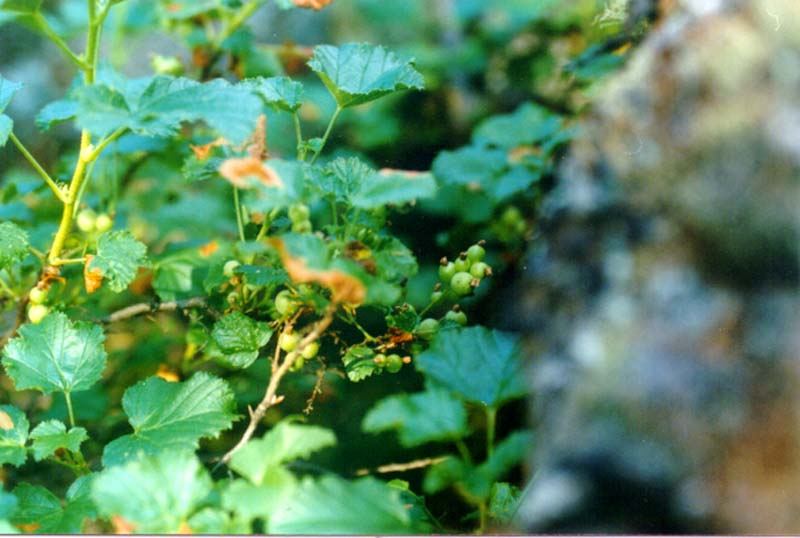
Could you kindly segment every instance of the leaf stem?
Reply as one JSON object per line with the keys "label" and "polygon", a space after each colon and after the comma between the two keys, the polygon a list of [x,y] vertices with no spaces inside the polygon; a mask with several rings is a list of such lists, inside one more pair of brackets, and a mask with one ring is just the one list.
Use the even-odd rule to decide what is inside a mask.
{"label": "leaf stem", "polygon": [[462,439],[457,439],[454,441],[461,457],[466,464],[471,465],[472,461],[472,458],[468,448]]}
{"label": "leaf stem", "polygon": [[242,216],[242,209],[240,204],[239,195],[239,189],[234,186],[233,191],[234,207],[236,212],[236,216],[238,232],[240,241],[244,242],[245,240],[244,228]]}
{"label": "leaf stem", "polygon": [[13,132],[9,134],[10,141],[11,140],[20,152],[36,171],[45,181],[56,196],[62,203],[66,203],[66,198],[64,194],[55,182],[33,156],[27,149]]}
{"label": "leaf stem", "polygon": [[33,16],[33,20],[37,28],[52,42],[81,70],[86,70],[89,68],[89,64],[72,51],[68,44],[56,33],[45,18],[40,11],[36,11]]}
{"label": "leaf stem", "polygon": [[104,139],[100,141],[93,151],[88,157],[88,161],[95,161],[106,147],[117,140],[128,131],[127,127],[121,127],[115,131],[110,135]]}
{"label": "leaf stem", "polygon": [[13,291],[5,280],[1,277],[0,278],[0,290],[4,290],[10,297],[16,300],[20,299],[19,298],[17,294],[13,292]]}
{"label": "leaf stem", "polygon": [[306,155],[305,149],[302,148],[303,140],[302,133],[302,129],[299,116],[296,110],[293,113],[294,126],[296,135],[297,151],[297,159],[304,162]]}
{"label": "leaf stem", "polygon": [[492,457],[494,451],[494,447],[496,424],[496,419],[497,409],[494,407],[486,407],[486,429],[487,427],[486,440],[487,445],[486,447],[487,459]]}
{"label": "leaf stem", "polygon": [[64,392],[69,417],[70,427],[75,427],[75,421],[72,402],[71,397],[71,392]]}
{"label": "leaf stem", "polygon": [[325,132],[322,139],[319,149],[315,153],[313,157],[309,163],[313,165],[322,152],[332,131],[334,125],[340,114],[343,110],[342,106],[337,105],[337,107],[329,122]]}

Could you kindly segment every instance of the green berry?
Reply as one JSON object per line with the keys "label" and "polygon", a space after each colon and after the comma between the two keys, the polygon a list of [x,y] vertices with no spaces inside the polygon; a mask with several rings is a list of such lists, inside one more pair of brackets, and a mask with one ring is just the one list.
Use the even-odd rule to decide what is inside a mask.
{"label": "green berry", "polygon": [[455,312],[457,311],[449,310],[445,316],[444,319],[448,321],[454,322],[461,326],[465,326],[467,323],[467,318],[466,314],[462,311]]}
{"label": "green berry", "polygon": [[288,213],[290,220],[294,223],[298,223],[309,220],[310,216],[310,211],[307,205],[303,204],[296,204],[289,207]]}
{"label": "green berry", "polygon": [[44,303],[47,298],[48,293],[46,290],[36,287],[30,291],[29,295],[29,299],[32,304],[40,304]]}
{"label": "green berry", "polygon": [[469,271],[470,266],[470,262],[466,256],[459,256],[454,263],[454,265],[456,272],[465,272]]}
{"label": "green berry", "polygon": [[469,295],[473,290],[472,284],[473,277],[470,273],[463,271],[461,272],[457,272],[452,278],[450,282],[450,286],[457,295],[464,296]]}
{"label": "green berry", "polygon": [[98,232],[103,233],[108,231],[113,228],[114,224],[113,219],[107,214],[103,213],[97,216],[95,224],[95,228]]}
{"label": "green berry", "polygon": [[47,306],[40,304],[33,304],[29,307],[28,314],[28,318],[32,324],[37,324],[39,323],[49,314],[50,310]]}
{"label": "green berry", "polygon": [[503,213],[500,218],[500,221],[504,224],[509,227],[515,227],[520,221],[524,221],[522,215],[518,208],[514,206],[509,206]]}
{"label": "green berry", "polygon": [[276,295],[274,303],[276,309],[281,316],[286,317],[290,316],[297,311],[299,304],[294,299],[290,291],[288,290],[283,290]]}
{"label": "green berry", "polygon": [[230,278],[234,277],[236,269],[241,265],[239,261],[235,260],[230,260],[225,263],[223,270],[224,277]]}
{"label": "green berry", "polygon": [[386,357],[386,370],[391,373],[396,373],[400,371],[402,367],[403,363],[402,359],[398,354],[392,354]]}
{"label": "green berry", "polygon": [[88,233],[93,232],[96,228],[96,216],[95,212],[91,209],[85,209],[80,211],[78,215],[76,220],[78,229],[84,233]]}
{"label": "green berry", "polygon": [[319,351],[320,345],[318,341],[314,341],[305,346],[302,351],[301,354],[304,359],[311,359],[315,357]]}
{"label": "green berry", "polygon": [[467,259],[473,263],[482,261],[484,258],[486,253],[484,248],[478,244],[473,244],[467,251]]}
{"label": "green berry", "polygon": [[416,332],[417,336],[425,340],[431,340],[435,336],[439,329],[439,323],[436,319],[430,318],[426,318],[421,321],[418,326]]}
{"label": "green berry", "polygon": [[372,359],[374,363],[380,367],[384,367],[386,364],[387,358],[385,354],[377,354]]}
{"label": "green berry", "polygon": [[302,369],[305,363],[305,360],[303,356],[298,356],[290,368],[291,371],[298,371]]}
{"label": "green berry", "polygon": [[433,305],[434,304],[442,300],[444,294],[440,291],[435,291],[431,293],[430,301]]}
{"label": "green berry", "polygon": [[478,279],[481,279],[491,272],[490,266],[484,262],[474,262],[469,271],[472,276]]}
{"label": "green berry", "polygon": [[300,341],[300,339],[298,335],[294,333],[282,333],[279,339],[279,345],[281,349],[287,352],[290,352],[296,349]]}
{"label": "green berry", "polygon": [[293,232],[300,233],[308,233],[312,231],[312,225],[310,220],[306,220],[294,222],[293,223],[291,228]]}
{"label": "green berry", "polygon": [[239,293],[234,291],[228,294],[227,299],[228,303],[233,304],[234,304],[239,301],[240,296]]}
{"label": "green berry", "polygon": [[455,266],[453,262],[448,262],[444,265],[440,265],[438,270],[440,279],[443,282],[449,282],[452,278],[456,271]]}

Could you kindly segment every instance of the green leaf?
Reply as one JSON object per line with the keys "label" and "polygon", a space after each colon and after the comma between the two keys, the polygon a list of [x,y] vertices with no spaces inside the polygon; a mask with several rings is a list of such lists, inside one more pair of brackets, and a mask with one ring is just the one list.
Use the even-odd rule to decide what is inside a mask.
{"label": "green leaf", "polygon": [[281,110],[292,113],[298,110],[302,104],[302,100],[304,92],[302,84],[284,76],[267,78],[259,77],[243,81],[242,85],[260,96],[265,103],[276,110]]}
{"label": "green leaf", "polygon": [[538,143],[556,134],[562,127],[562,120],[547,109],[533,103],[524,103],[514,113],[494,116],[485,120],[477,126],[473,134],[473,139],[475,143],[507,149],[511,149],[518,146]]}
{"label": "green leaf", "polygon": [[313,56],[308,64],[318,75],[331,93],[340,107],[345,108],[368,102],[397,91],[408,89],[423,89],[424,83],[422,76],[415,70],[411,61],[403,61],[382,47],[365,44],[349,43],[338,47],[323,45],[315,47]]}
{"label": "green leaf", "polygon": [[427,493],[431,495],[442,491],[451,485],[461,481],[469,472],[469,468],[461,459],[454,457],[449,457],[442,461],[428,468],[423,483],[423,490]]}
{"label": "green leaf", "polygon": [[402,394],[389,397],[378,402],[367,414],[362,423],[362,431],[376,433],[388,430],[397,430],[401,444],[408,448],[434,441],[444,441],[458,439],[468,435],[467,414],[462,402],[453,397],[445,390],[432,389],[425,392],[408,395]]}
{"label": "green leaf", "polygon": [[260,439],[251,440],[232,456],[230,467],[257,485],[262,484],[265,475],[276,467],[299,458],[306,458],[312,453],[327,447],[335,445],[336,439],[332,431],[318,426],[296,424],[286,421],[282,421],[277,424]]}
{"label": "green leaf", "polygon": [[332,160],[325,168],[311,168],[311,177],[314,183],[314,188],[322,195],[332,198],[338,202],[344,202],[349,203],[351,198],[370,177],[375,174],[375,170],[356,157],[346,158],[339,158]]}
{"label": "green leaf", "polygon": [[0,222],[0,270],[7,268],[20,261],[28,254],[29,242],[27,233],[17,225],[10,221]]}
{"label": "green leaf", "polygon": [[122,406],[135,433],[123,436],[106,445],[103,454],[103,464],[107,467],[125,462],[140,451],[146,454],[155,454],[168,450],[182,450],[197,449],[199,438],[216,437],[222,430],[229,429],[236,418],[234,413],[235,399],[227,383],[204,372],[199,372],[187,381],[179,383],[170,383],[159,377],[151,377],[127,389],[122,400]]}
{"label": "green leaf", "polygon": [[[0,113],[3,113],[9,104],[13,96],[22,86],[22,84],[12,82],[0,76]],[[5,3],[1,6],[5,8]],[[7,4],[9,0],[6,1]]]}
{"label": "green leaf", "polygon": [[397,171],[376,173],[369,177],[360,187],[353,197],[352,202],[354,206],[368,209],[380,207],[387,204],[400,205],[422,198],[429,198],[435,196],[437,189],[436,183],[431,174],[427,173],[411,174]]}
{"label": "green leaf", "polygon": [[391,281],[400,280],[414,276],[418,271],[418,266],[417,261],[410,249],[398,239],[393,237],[387,237],[373,250],[373,254],[377,267],[377,276],[387,281]]}
{"label": "green leaf", "polygon": [[[40,8],[43,0],[3,0],[0,4],[0,9],[24,13],[36,13]],[[2,111],[2,106],[0,106],[0,111]]]}
{"label": "green leaf", "polygon": [[0,114],[0,148],[4,147],[8,140],[13,130],[13,120],[9,117],[5,115]]}
{"label": "green leaf", "polygon": [[531,431],[521,430],[512,433],[497,445],[491,457],[466,475],[464,482],[464,489],[472,496],[477,499],[486,500],[490,497],[493,484],[507,473],[515,466],[522,462],[532,450],[533,442],[533,435]]}
{"label": "green leaf", "polygon": [[211,479],[194,454],[188,451],[166,450],[157,456],[139,454],[126,464],[112,467],[99,474],[92,483],[92,496],[101,515],[106,517],[120,516],[126,521],[133,524],[137,533],[155,534],[180,532],[181,527],[196,510],[212,488]]}
{"label": "green leaf", "polygon": [[65,448],[72,452],[79,452],[81,443],[88,439],[87,431],[81,427],[73,427],[67,432],[66,427],[63,423],[57,420],[50,420],[41,423],[30,433],[30,437],[33,441],[33,453],[35,461],[41,461],[54,453],[58,448]]}
{"label": "green leaf", "polygon": [[54,125],[73,119],[76,116],[78,109],[77,101],[66,99],[50,102],[39,112],[35,118],[35,123],[38,129],[43,132],[48,131]]}
{"label": "green leaf", "polygon": [[261,347],[265,346],[274,332],[267,323],[256,321],[238,311],[235,311],[225,316],[215,323],[211,335],[219,348],[225,355],[225,363],[232,367],[242,369],[251,365],[257,358]]}
{"label": "green leaf", "polygon": [[526,382],[517,338],[504,333],[477,326],[460,329],[438,332],[430,348],[418,356],[415,362],[418,369],[437,385],[452,390],[468,401],[481,404],[488,407],[497,408],[507,401],[525,395],[528,389]]}
{"label": "green leaf", "polygon": [[138,134],[164,137],[174,135],[182,122],[203,121],[235,145],[241,143],[251,135],[256,125],[256,120],[262,109],[260,99],[244,88],[235,86],[221,79],[202,84],[188,79],[159,75],[154,77],[120,82],[118,76],[111,87],[108,81],[75,90],[78,103],[77,122],[80,127],[102,134],[108,134],[118,129],[127,128]]}
{"label": "green leaf", "polygon": [[226,535],[242,535],[251,533],[250,527],[246,521],[231,518],[229,514],[225,511],[209,507],[203,509],[196,513],[188,520],[188,524],[193,533],[199,535],[203,534]]}
{"label": "green leaf", "polygon": [[306,478],[292,496],[287,497],[268,522],[268,532],[272,534],[412,534],[426,531],[421,522],[412,520],[401,498],[401,492],[370,477],[350,482],[334,476],[325,476],[317,480]]}
{"label": "green leaf", "polygon": [[222,506],[238,515],[244,520],[249,521],[258,517],[268,519],[280,504],[282,500],[292,495],[297,487],[297,480],[291,472],[282,468],[273,468],[262,479],[260,484],[256,485],[243,479],[237,479],[230,482],[228,486],[222,493]]}
{"label": "green leaf", "polygon": [[0,406],[0,435],[0,465],[9,464],[19,467],[27,460],[27,450],[25,446],[27,441],[29,429],[29,423],[25,414],[21,410],[14,406],[6,405]]}
{"label": "green leaf", "polygon": [[82,479],[78,479],[70,488],[67,494],[66,506],[62,505],[62,501],[54,494],[45,487],[23,483],[19,484],[13,491],[18,500],[16,509],[9,519],[15,524],[33,526],[37,534],[77,534],[82,532],[84,520],[94,516],[94,508],[87,496],[87,476]]}
{"label": "green leaf", "polygon": [[4,520],[9,518],[13,514],[16,509],[18,505],[18,501],[16,497],[12,493],[0,490],[0,518]]}
{"label": "green leaf", "polygon": [[409,333],[413,331],[419,321],[419,317],[413,306],[407,303],[403,303],[393,309],[391,313],[385,316],[385,321],[389,327],[394,327],[402,331]]}
{"label": "green leaf", "polygon": [[117,293],[124,291],[136,277],[138,267],[148,265],[146,254],[146,246],[134,238],[132,234],[126,230],[106,232],[99,238],[97,252],[89,264],[89,269],[99,269],[108,282],[110,288]]}
{"label": "green leaf", "polygon": [[503,171],[507,164],[506,152],[502,150],[480,148],[472,146],[467,146],[454,151],[441,151],[433,163],[432,171],[436,178],[444,184],[476,185],[480,186],[490,183],[496,175]]}
{"label": "green leaf", "polygon": [[346,368],[346,373],[351,382],[358,382],[381,370],[373,360],[375,354],[371,348],[364,346],[352,346],[342,358],[342,362]]}
{"label": "green leaf", "polygon": [[26,324],[19,329],[19,336],[9,341],[3,350],[2,362],[8,374],[14,382],[16,390],[35,389],[47,394],[56,391],[68,393],[88,389],[100,379],[106,360],[106,353],[103,347],[105,337],[101,326],[86,322],[72,323],[66,315],[60,312],[48,314],[38,325]]}
{"label": "green leaf", "polygon": [[504,482],[497,482],[493,484],[490,496],[489,509],[489,517],[501,525],[508,525],[516,512],[521,499],[521,490],[514,485]]}

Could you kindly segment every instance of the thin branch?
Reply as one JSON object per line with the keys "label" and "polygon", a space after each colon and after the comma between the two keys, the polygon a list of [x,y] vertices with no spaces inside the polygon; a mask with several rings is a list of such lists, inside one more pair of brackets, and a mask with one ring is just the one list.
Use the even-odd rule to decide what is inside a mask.
{"label": "thin branch", "polygon": [[399,472],[428,467],[440,463],[448,458],[450,456],[443,456],[435,458],[426,458],[404,463],[396,463],[383,465],[378,467],[373,471],[366,469],[361,469],[355,472],[357,476],[365,476],[374,473],[384,474],[388,473]]}
{"label": "thin branch", "polygon": [[101,321],[104,323],[114,323],[135,317],[144,314],[159,312],[172,311],[196,308],[206,309],[213,312],[206,302],[204,298],[198,297],[180,301],[169,301],[156,304],[144,303],[135,304],[124,308],[113,313]]}
{"label": "thin branch", "polygon": [[38,29],[40,29],[77,67],[82,70],[86,70],[90,68],[90,65],[80,57],[72,51],[68,44],[55,32],[41,12],[37,11],[34,15],[34,21]]}
{"label": "thin branch", "polygon": [[225,454],[215,468],[228,463],[234,454],[246,444],[252,437],[258,424],[272,405],[280,402],[284,398],[276,396],[277,389],[282,379],[306,346],[317,340],[333,321],[337,307],[336,303],[331,303],[321,319],[315,322],[311,330],[299,343],[297,347],[286,355],[284,360],[272,374],[264,396],[256,408],[250,414],[250,421],[242,437],[236,445]]}
{"label": "thin branch", "polygon": [[9,134],[9,138],[14,144],[23,156],[31,165],[34,169],[45,181],[59,200],[66,205],[68,199],[55,182],[22,143],[13,132]]}

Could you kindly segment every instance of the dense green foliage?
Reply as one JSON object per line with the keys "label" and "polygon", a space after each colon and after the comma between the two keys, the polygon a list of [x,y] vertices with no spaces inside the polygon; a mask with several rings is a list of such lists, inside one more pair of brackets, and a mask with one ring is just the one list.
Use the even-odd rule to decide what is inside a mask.
{"label": "dense green foliage", "polygon": [[[44,106],[33,119],[13,117],[8,105],[28,88],[0,76],[0,144],[24,157],[0,169],[0,300],[4,311],[2,353],[10,404],[0,406],[0,458],[8,477],[0,502],[0,530],[64,533],[103,531],[158,533],[412,533],[498,529],[510,524],[523,483],[521,470],[534,439],[519,409],[526,392],[524,355],[518,335],[496,329],[503,307],[498,290],[512,281],[533,233],[538,200],[572,134],[571,119],[584,108],[592,82],[621,61],[622,54],[593,46],[621,28],[622,19],[598,25],[602,5],[590,0],[565,8],[557,2],[465,1],[435,21],[426,1],[337,1],[319,14],[294,9],[306,2],[239,0],[74,0],[49,3],[0,1],[0,28],[30,28],[55,44],[76,76],[60,98]],[[330,41],[360,41],[310,48],[262,44],[246,22],[264,8],[275,17],[327,17]],[[119,52],[127,41],[163,31],[181,40],[180,50],[151,55],[153,73],[145,76]],[[58,160],[40,163],[22,140],[21,120],[36,125],[59,151]],[[452,25],[462,29],[451,43],[436,42],[433,29]],[[84,52],[74,53],[71,43],[84,35]]]}

